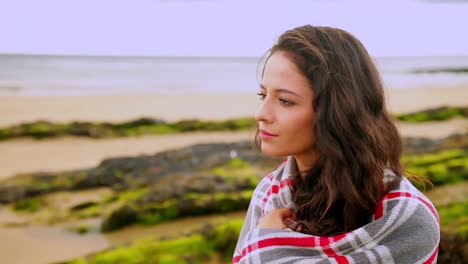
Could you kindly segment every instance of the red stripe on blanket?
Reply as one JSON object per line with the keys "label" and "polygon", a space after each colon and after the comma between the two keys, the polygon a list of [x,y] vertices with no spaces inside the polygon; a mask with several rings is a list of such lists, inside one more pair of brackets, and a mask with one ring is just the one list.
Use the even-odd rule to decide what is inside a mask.
{"label": "red stripe on blanket", "polygon": [[331,244],[336,243],[334,242],[338,241],[346,236],[345,234],[344,234],[333,237],[319,237],[319,246],[323,248],[324,253],[329,257],[334,257],[338,264],[349,264],[348,260],[344,256],[340,256],[331,248]]}
{"label": "red stripe on blanket", "polygon": [[[345,256],[337,256],[333,258],[337,261],[338,264],[349,264],[349,262]],[[234,258],[233,256],[232,262],[235,263],[239,263],[240,259],[244,256],[235,256]],[[425,262],[424,264],[426,264]]]}
{"label": "red stripe on blanket", "polygon": [[436,247],[435,251],[433,253],[429,258],[427,261],[423,262],[423,264],[431,264],[436,262],[434,261],[436,258],[438,253],[439,247]]}
{"label": "red stripe on blanket", "polygon": [[377,203],[375,212],[374,213],[374,219],[378,219],[383,216],[384,206],[384,201],[383,199],[381,200]]}
{"label": "red stripe on blanket", "polygon": [[287,179],[280,182],[280,188],[282,188],[286,186],[292,186],[294,184],[294,180],[292,179]]}
{"label": "red stripe on blanket", "polygon": [[323,252],[328,256],[332,256],[330,257],[336,256],[336,254],[334,250],[330,248],[326,248],[322,250],[324,251]]}
{"label": "red stripe on blanket", "polygon": [[319,237],[319,245],[322,247],[326,247],[330,245],[331,239],[327,237]]}
{"label": "red stripe on blanket", "polygon": [[[335,236],[329,237],[318,237],[310,236],[312,237],[290,238],[283,237],[281,238],[270,238],[258,241],[258,243],[249,245],[243,249],[240,255],[233,257],[233,263],[238,263],[240,260],[242,258],[255,250],[272,246],[289,246],[312,247],[321,247],[327,256],[335,258],[339,264],[345,264],[349,263],[345,256],[338,256],[335,251],[331,247],[331,245],[346,237],[346,233]],[[314,238],[318,238],[318,243],[314,242],[317,240]]]}
{"label": "red stripe on blanket", "polygon": [[384,201],[401,197],[405,197],[417,199],[423,203],[433,214],[434,216],[440,224],[440,222],[439,217],[437,212],[433,205],[421,197],[408,192],[391,192],[384,196],[382,200]]}
{"label": "red stripe on blanket", "polygon": [[277,185],[272,185],[271,190],[270,188],[271,192],[272,193],[277,194],[279,191],[279,186]]}
{"label": "red stripe on blanket", "polygon": [[345,256],[338,256],[334,257],[338,264],[349,264],[349,262]]}
{"label": "red stripe on blanket", "polygon": [[273,180],[274,176],[274,174],[272,173],[268,175],[267,177],[271,182]]}
{"label": "red stripe on blanket", "polygon": [[272,193],[277,194],[279,193],[280,189],[281,189],[287,186],[291,186],[294,184],[294,180],[292,179],[286,179],[281,181],[279,182],[281,183],[272,185],[268,191],[267,192],[265,196],[262,200],[261,211],[262,209],[262,214],[265,215],[265,210],[266,202],[267,204],[269,198]]}

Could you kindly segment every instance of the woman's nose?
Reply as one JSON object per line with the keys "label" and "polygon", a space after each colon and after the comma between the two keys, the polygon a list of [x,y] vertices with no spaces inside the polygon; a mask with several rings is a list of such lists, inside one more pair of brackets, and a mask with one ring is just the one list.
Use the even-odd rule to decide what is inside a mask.
{"label": "woman's nose", "polygon": [[255,115],[255,118],[257,122],[271,122],[272,120],[272,115],[269,103],[266,99],[263,101],[262,101]]}

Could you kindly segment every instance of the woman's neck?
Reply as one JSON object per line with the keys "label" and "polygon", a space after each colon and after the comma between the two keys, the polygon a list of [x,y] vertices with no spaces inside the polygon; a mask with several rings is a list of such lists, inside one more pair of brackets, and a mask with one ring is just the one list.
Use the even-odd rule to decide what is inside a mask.
{"label": "woman's neck", "polygon": [[302,178],[307,174],[303,172],[305,172],[311,170],[315,165],[317,161],[319,156],[318,153],[314,152],[312,153],[308,153],[308,155],[294,155],[299,173],[301,174],[301,178]]}

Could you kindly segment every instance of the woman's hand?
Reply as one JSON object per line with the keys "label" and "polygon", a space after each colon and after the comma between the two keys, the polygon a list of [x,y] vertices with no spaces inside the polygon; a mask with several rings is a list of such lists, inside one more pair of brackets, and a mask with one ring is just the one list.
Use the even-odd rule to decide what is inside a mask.
{"label": "woman's hand", "polygon": [[293,230],[288,227],[288,226],[293,223],[296,217],[295,213],[290,209],[288,208],[278,208],[280,209],[275,209],[271,210],[268,214],[261,218],[259,223],[258,228],[271,228],[282,229]]}

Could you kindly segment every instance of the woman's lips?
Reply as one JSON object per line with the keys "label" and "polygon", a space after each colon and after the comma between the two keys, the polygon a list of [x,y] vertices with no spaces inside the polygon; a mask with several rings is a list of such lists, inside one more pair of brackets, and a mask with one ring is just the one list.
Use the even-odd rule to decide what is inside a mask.
{"label": "woman's lips", "polygon": [[260,130],[260,137],[263,139],[268,139],[273,138],[279,136],[274,134],[273,134],[265,130]]}

